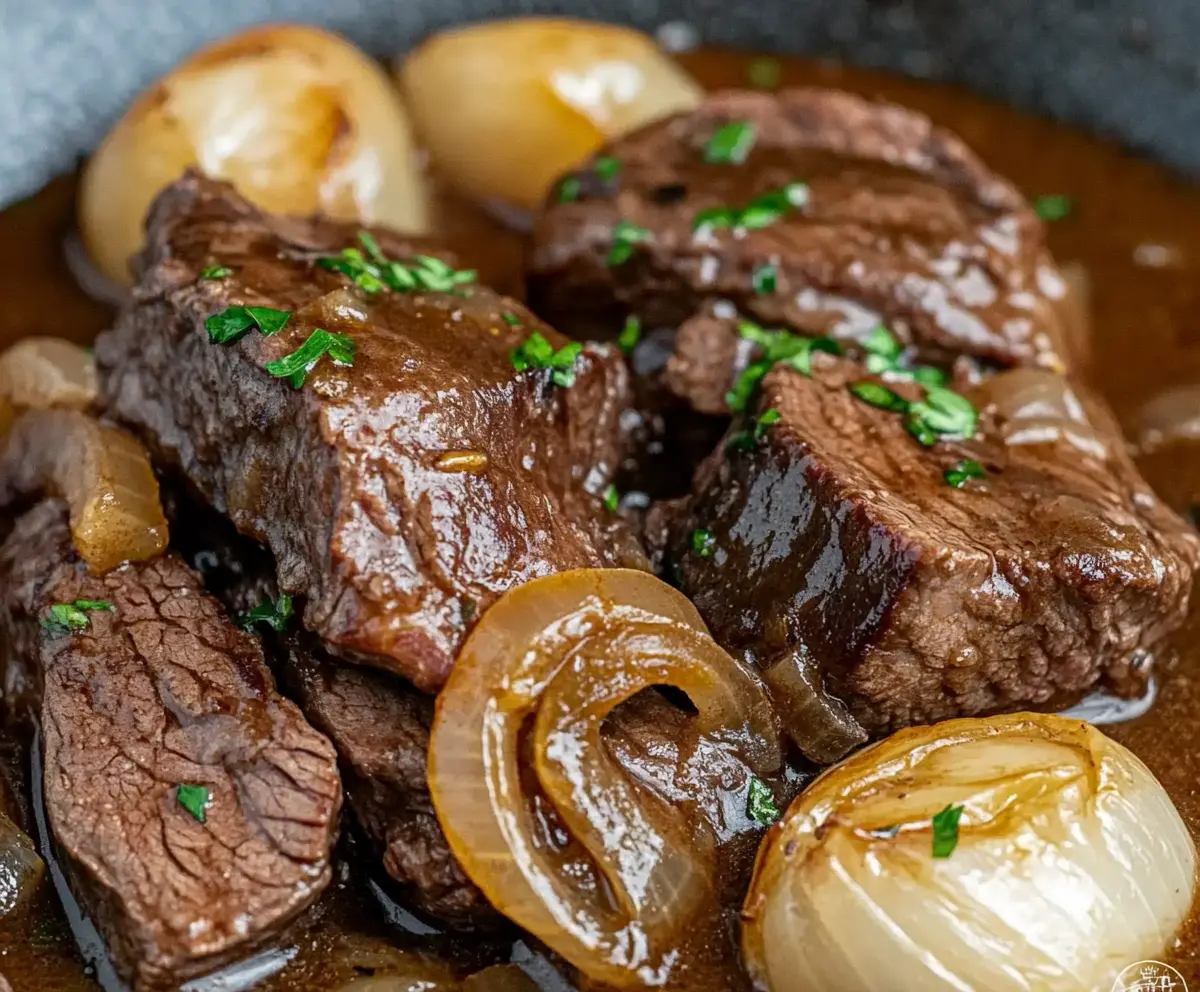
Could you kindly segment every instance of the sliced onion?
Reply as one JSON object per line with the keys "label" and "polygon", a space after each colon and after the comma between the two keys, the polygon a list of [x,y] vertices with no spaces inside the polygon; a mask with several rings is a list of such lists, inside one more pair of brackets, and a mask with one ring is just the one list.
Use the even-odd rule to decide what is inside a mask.
{"label": "sliced onion", "polygon": [[[487,611],[468,639],[439,698],[429,751],[429,780],[435,808],[457,859],[496,907],[596,981],[621,989],[665,982],[690,925],[712,900],[713,854],[694,841],[682,816],[625,775],[601,744],[600,725],[615,706],[651,685],[673,685],[686,692],[698,709],[703,733],[731,741],[751,767],[765,776],[779,768],[782,758],[770,708],[762,687],[710,639],[694,607],[681,594],[642,571],[584,569],[539,579],[509,592]],[[545,812],[552,814],[597,869],[580,885],[580,858],[547,842]],[[533,750],[534,790],[522,774],[524,745]]]}
{"label": "sliced onion", "polygon": [[142,221],[154,196],[190,166],[231,182],[254,203],[276,213],[302,215],[320,212],[335,218],[382,224],[416,232],[428,229],[428,198],[407,119],[387,74],[366,55],[336,35],[306,25],[272,25],[247,30],[201,50],[147,90],[131,106],[89,162],[81,184],[79,214],[81,234],[99,270],[110,279],[129,284],[128,258],[142,243]]}
{"label": "sliced onion", "polygon": [[498,201],[529,209],[539,206],[554,179],[598,150],[606,141],[655,119],[698,106],[703,90],[646,35],[627,28],[579,20],[543,18],[517,18],[461,27],[437,34],[397,64],[396,73],[418,133],[440,169],[461,189],[486,201]]}
{"label": "sliced onion", "polygon": [[0,397],[5,397],[17,408],[46,409],[54,408],[85,409],[94,404],[97,396],[97,383],[93,357],[86,350],[71,342],[54,337],[29,337],[18,342],[0,354]]}
{"label": "sliced onion", "polygon": [[[1084,992],[1111,987],[1114,977],[1131,962],[1160,956],[1189,912],[1195,886],[1195,851],[1191,836],[1161,785],[1132,753],[1087,724],[1045,714],[1017,714],[906,730],[854,756],[821,777],[795,802],[762,847],[744,910],[743,951],[753,978],[771,992],[891,992],[898,989],[946,992],[985,988],[991,992]],[[957,842],[934,857],[934,835]],[[946,826],[946,812],[962,808],[957,830]]]}
{"label": "sliced onion", "polygon": [[169,532],[160,501],[158,486],[144,448],[126,432],[102,425],[76,410],[28,411],[17,417],[0,459],[0,505],[10,504],[16,497],[45,492],[65,499],[69,506],[71,531],[75,548],[94,573],[103,573],[126,561],[156,558],[166,547]]}
{"label": "sliced onion", "polygon": [[1108,457],[1110,445],[1119,435],[1110,436],[1093,424],[1088,410],[1067,379],[1053,371],[1034,368],[1022,368],[1004,371],[981,381],[971,393],[980,411],[989,412],[997,421],[1006,444],[1014,445],[1066,443],[1100,460]]}
{"label": "sliced onion", "polygon": [[1200,385],[1185,385],[1162,391],[1143,406],[1136,420],[1134,439],[1140,453],[1148,454],[1177,442],[1194,442],[1200,439]]}
{"label": "sliced onion", "polygon": [[819,765],[830,765],[867,741],[868,735],[841,700],[825,691],[818,668],[803,652],[796,650],[762,673],[763,679],[771,691],[775,705],[781,712],[786,733],[806,757]]}

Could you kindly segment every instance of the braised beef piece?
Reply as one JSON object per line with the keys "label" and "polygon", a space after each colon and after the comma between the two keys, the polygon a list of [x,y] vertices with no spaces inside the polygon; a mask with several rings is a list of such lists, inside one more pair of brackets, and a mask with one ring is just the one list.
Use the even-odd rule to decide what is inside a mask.
{"label": "braised beef piece", "polygon": [[[580,337],[610,337],[630,312],[647,328],[674,328],[718,299],[730,302],[753,320],[810,334],[860,341],[882,321],[925,363],[946,364],[962,353],[999,366],[1034,363],[1056,368],[1076,360],[1081,319],[1045,246],[1043,225],[1014,186],[991,171],[961,140],[914,111],[831,90],[800,89],[773,94],[729,91],[712,95],[697,110],[659,122],[613,142],[573,179],[587,178],[601,161],[616,158],[621,166],[611,183],[582,182],[576,199],[555,191],[537,222],[528,275],[530,306],[562,331]],[[714,161],[710,141],[736,149],[730,124],[750,126],[742,162]]]}
{"label": "braised beef piece", "polygon": [[[106,938],[119,971],[137,990],[169,988],[241,955],[276,932],[314,901],[329,882],[342,793],[335,755],[328,741],[307,724],[294,704],[278,697],[256,641],[234,626],[194,573],[174,556],[124,566],[102,577],[90,575],[72,550],[65,503],[47,500],[22,517],[0,551],[0,622],[7,678],[40,685],[45,809],[76,894]],[[83,630],[52,623],[51,606],[89,601]],[[202,787],[206,792],[181,797],[182,785]]]}
{"label": "braised beef piece", "polygon": [[[379,292],[370,298],[353,292],[348,279],[315,263],[356,243],[352,225],[278,218],[261,213],[227,186],[190,173],[161,193],[148,216],[146,248],[135,264],[137,283],[132,302],[96,345],[102,392],[110,413],[137,431],[161,463],[179,469],[213,506],[274,553],[282,590],[306,598],[304,621],[338,655],[400,673],[430,692],[442,684],[472,620],[508,588],[561,569],[614,565],[646,567],[632,528],[602,505],[603,496],[621,459],[620,411],[626,406],[627,374],[615,348],[588,345],[571,370],[515,369],[511,353],[536,330],[556,349],[568,343],[517,303],[478,285],[454,292]],[[265,364],[297,349],[317,327],[348,334],[357,345],[352,368],[321,359],[299,389],[265,371]],[[212,343],[205,319],[235,304],[292,311],[288,326],[274,336],[249,332],[233,344]],[[381,247],[392,259],[409,260],[425,248],[377,230]],[[217,261],[234,272],[226,279],[200,279],[201,270]]]}
{"label": "braised beef piece", "polygon": [[[820,749],[826,731],[845,749],[856,741],[843,706],[870,736],[956,716],[1064,707],[1098,685],[1127,697],[1143,692],[1149,673],[1149,653],[1183,621],[1200,542],[1140,479],[1106,409],[1047,370],[1021,369],[1001,373],[976,387],[976,402],[983,410],[977,439],[922,446],[907,431],[903,414],[866,403],[847,388],[870,377],[853,361],[816,353],[811,377],[779,365],[765,378],[758,402],[759,426],[742,422],[699,470],[693,496],[658,510],[655,528],[664,548],[663,567],[694,600],[719,643],[762,669],[798,738]],[[923,386],[893,382],[894,393],[909,401],[923,398]],[[973,461],[987,474],[975,479]]]}

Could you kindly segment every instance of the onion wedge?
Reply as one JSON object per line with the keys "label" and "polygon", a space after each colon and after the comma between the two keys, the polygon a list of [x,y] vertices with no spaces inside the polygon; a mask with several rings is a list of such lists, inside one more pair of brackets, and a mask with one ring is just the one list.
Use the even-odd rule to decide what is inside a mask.
{"label": "onion wedge", "polygon": [[167,545],[168,529],[159,498],[158,486],[144,448],[126,432],[103,425],[76,410],[27,411],[17,418],[0,454],[0,506],[9,505],[19,498],[42,493],[63,498],[69,505],[71,533],[77,551],[93,572],[101,574],[126,561],[151,559],[161,554]]}
{"label": "onion wedge", "polygon": [[[780,768],[782,756],[772,713],[762,686],[712,641],[693,606],[678,592],[646,573],[619,569],[584,569],[542,578],[507,593],[483,616],[465,645],[440,696],[430,741],[429,778],[435,809],[457,859],[496,907],[596,981],[620,989],[667,983],[681,942],[711,899],[712,852],[695,841],[679,812],[630,779],[605,749],[600,737],[601,723],[616,706],[647,687],[669,685],[686,692],[698,710],[701,732],[731,742],[754,772],[766,775]],[[547,810],[562,830],[545,828]],[[565,830],[571,842],[553,841]]]}

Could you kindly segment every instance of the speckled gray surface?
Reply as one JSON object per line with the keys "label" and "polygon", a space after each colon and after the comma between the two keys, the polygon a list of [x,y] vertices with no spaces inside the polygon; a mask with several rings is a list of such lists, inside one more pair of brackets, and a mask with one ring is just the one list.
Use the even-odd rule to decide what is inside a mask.
{"label": "speckled gray surface", "polygon": [[1200,175],[1200,1],[1191,0],[748,0],[247,0],[0,0],[0,205],[30,194],[93,147],[127,102],[146,83],[203,43],[253,23],[289,19],[319,23],[340,31],[379,55],[400,51],[439,27],[455,22],[522,13],[564,13],[629,22],[648,29],[676,19],[694,23],[705,41],[829,55],[933,78],[954,79],[1015,104],[1090,126]]}

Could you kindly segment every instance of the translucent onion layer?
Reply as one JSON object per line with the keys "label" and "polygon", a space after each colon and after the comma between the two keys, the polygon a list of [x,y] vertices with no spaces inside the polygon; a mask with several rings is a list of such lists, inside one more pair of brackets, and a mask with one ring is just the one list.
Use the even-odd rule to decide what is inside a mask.
{"label": "translucent onion layer", "polygon": [[168,530],[159,497],[159,489],[144,448],[127,433],[101,424],[76,410],[26,411],[16,419],[0,457],[0,507],[26,495],[47,494],[64,498],[69,507],[71,533],[76,550],[92,571],[101,574],[126,561],[150,559],[162,553],[168,542]]}
{"label": "translucent onion layer", "polygon": [[67,340],[51,337],[29,337],[18,342],[0,354],[0,396],[17,408],[46,409],[53,408],[86,409],[95,402],[97,393],[96,375],[93,357],[83,348]]}
{"label": "translucent onion layer", "polygon": [[773,716],[762,687],[710,639],[695,609],[682,595],[644,572],[590,568],[542,578],[509,592],[485,613],[465,645],[440,696],[430,742],[429,777],[435,808],[454,852],[468,874],[499,910],[561,954],[591,979],[621,989],[665,982],[691,924],[712,900],[713,852],[700,849],[679,813],[627,776],[600,741],[601,722],[618,705],[647,687],[669,685],[684,690],[698,709],[701,733],[729,741],[757,773],[770,775],[782,762]]}
{"label": "translucent onion layer", "polygon": [[[752,975],[772,992],[892,992],[901,989],[1007,992],[1085,992],[1108,988],[1124,966],[1161,955],[1189,911],[1195,885],[1195,848],[1186,828],[1163,788],[1134,755],[1087,724],[1051,715],[1017,714],[906,730],[858,754],[826,773],[799,797],[763,845],[744,910],[743,953]],[[933,857],[934,819],[946,839],[945,810],[962,807],[956,845],[947,857]]]}

